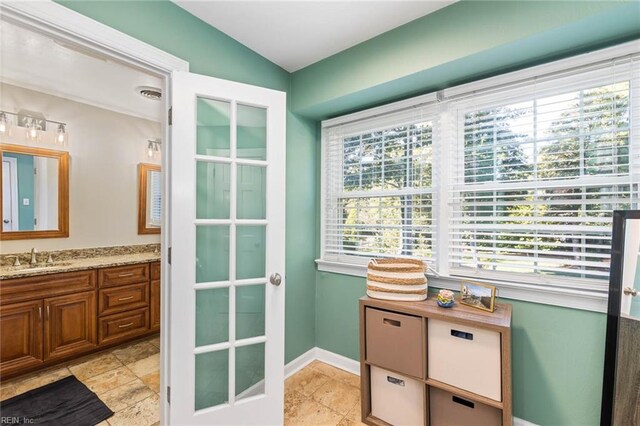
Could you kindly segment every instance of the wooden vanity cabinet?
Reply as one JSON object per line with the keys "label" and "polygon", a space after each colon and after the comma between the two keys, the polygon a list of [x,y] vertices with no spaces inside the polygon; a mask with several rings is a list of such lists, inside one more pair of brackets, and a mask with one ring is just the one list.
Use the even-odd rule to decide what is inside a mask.
{"label": "wooden vanity cabinet", "polygon": [[0,376],[7,373],[39,367],[43,363],[42,344],[42,300],[37,300],[0,306],[0,333],[1,337],[0,348]]}
{"label": "wooden vanity cabinet", "polygon": [[110,346],[155,333],[159,330],[160,306],[160,262],[138,264],[0,280],[0,378],[4,379],[77,357]]}
{"label": "wooden vanity cabinet", "polygon": [[160,297],[161,292],[160,288],[160,262],[151,263],[150,303],[150,326],[151,330],[160,330],[160,314],[161,310]]}
{"label": "wooden vanity cabinet", "polygon": [[95,291],[49,298],[44,300],[45,317],[44,324],[44,360],[60,358],[93,349],[97,346],[96,335],[96,325],[95,316],[96,308]]}

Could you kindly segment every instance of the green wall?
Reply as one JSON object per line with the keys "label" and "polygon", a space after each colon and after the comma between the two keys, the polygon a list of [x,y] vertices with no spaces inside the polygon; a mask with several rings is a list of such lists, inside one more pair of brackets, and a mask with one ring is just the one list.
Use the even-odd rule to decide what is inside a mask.
{"label": "green wall", "polygon": [[[604,340],[606,316],[602,314],[511,300],[499,300],[513,304],[512,331],[512,355],[514,412],[515,416],[540,425],[595,425],[599,423],[604,353]],[[323,272],[317,272],[317,293],[316,330],[317,346],[353,359],[359,360],[358,299],[366,293],[366,279]]]}
{"label": "green wall", "polygon": [[[290,76],[287,72],[228,36],[193,16],[169,1],[59,1],[62,5],[188,61],[192,72],[289,92]],[[286,362],[290,361],[315,346],[315,238],[313,232],[316,226],[315,213],[317,202],[315,187],[315,149],[317,142],[315,123],[292,113],[288,106],[286,161],[287,172],[286,281]]]}
{"label": "green wall", "polygon": [[[16,158],[17,166],[18,194],[18,209],[19,231],[25,231],[34,230],[35,208],[35,187],[34,164],[34,157],[30,155],[3,153],[3,156],[8,157]],[[24,198],[31,201],[26,207],[23,203]]]}
{"label": "green wall", "polygon": [[370,106],[436,90],[540,62],[640,36],[640,1],[460,1],[450,6],[401,26],[293,73],[292,78],[292,105],[295,112],[317,119],[321,119]]}

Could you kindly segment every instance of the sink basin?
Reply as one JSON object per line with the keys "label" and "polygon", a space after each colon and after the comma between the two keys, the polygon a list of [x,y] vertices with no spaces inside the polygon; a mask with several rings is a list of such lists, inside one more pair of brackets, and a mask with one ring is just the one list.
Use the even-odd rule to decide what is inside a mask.
{"label": "sink basin", "polygon": [[36,271],[45,270],[56,267],[67,266],[71,265],[71,262],[55,262],[53,263],[49,263],[39,264],[35,265],[23,264],[19,266],[12,266],[8,268],[12,271]]}

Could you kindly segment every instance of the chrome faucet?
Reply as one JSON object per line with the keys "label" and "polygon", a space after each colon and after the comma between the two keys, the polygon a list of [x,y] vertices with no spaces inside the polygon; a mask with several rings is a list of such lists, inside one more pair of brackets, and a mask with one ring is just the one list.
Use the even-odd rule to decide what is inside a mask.
{"label": "chrome faucet", "polygon": [[36,248],[32,248],[31,253],[31,258],[29,264],[32,265],[36,265],[37,263],[37,259],[36,255],[37,251]]}

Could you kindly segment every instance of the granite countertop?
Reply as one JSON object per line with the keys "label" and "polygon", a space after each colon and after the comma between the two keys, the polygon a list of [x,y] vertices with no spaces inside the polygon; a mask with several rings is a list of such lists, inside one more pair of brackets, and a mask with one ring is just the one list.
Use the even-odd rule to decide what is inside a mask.
{"label": "granite countertop", "polygon": [[109,254],[85,257],[69,258],[57,260],[54,255],[54,263],[50,265],[39,261],[37,265],[32,267],[24,263],[18,267],[4,265],[0,266],[0,280],[19,278],[60,273],[126,265],[159,261],[160,257],[160,252],[139,252],[135,253],[119,254],[107,255]]}

